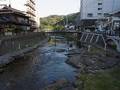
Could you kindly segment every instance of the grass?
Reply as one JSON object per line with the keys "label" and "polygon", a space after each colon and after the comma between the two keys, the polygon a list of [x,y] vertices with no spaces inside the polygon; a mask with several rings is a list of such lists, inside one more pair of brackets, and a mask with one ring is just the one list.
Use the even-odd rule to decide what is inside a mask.
{"label": "grass", "polygon": [[91,47],[91,49],[89,53],[95,55],[93,54],[97,55],[95,54],[105,53],[105,51],[103,49],[99,48]]}
{"label": "grass", "polygon": [[79,79],[77,83],[78,83],[78,86],[79,90],[81,90],[81,85],[80,81],[83,81],[84,83],[82,87],[84,87],[84,89],[82,90],[120,90],[120,68],[115,68],[109,71],[101,72],[94,74],[81,74]]}

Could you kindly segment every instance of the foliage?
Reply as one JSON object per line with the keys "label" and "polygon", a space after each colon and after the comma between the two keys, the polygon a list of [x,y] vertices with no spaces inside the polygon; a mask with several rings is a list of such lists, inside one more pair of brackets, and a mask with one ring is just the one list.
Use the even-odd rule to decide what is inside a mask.
{"label": "foliage", "polygon": [[64,26],[60,25],[54,25],[54,30],[63,30],[64,28]]}
{"label": "foliage", "polygon": [[44,18],[40,18],[41,28],[42,29],[47,29],[51,30],[55,28],[55,24],[63,19],[61,16],[53,15],[51,16],[49,16]]}
{"label": "foliage", "polygon": [[82,74],[80,75],[80,79],[78,81],[78,88],[80,89],[81,88],[81,84],[80,81],[83,81],[84,85],[83,83],[84,87],[83,85],[84,89],[82,90],[120,90],[120,69],[119,68],[115,68],[109,71],[103,72],[99,72],[95,74]]}
{"label": "foliage", "polygon": [[47,17],[41,18],[40,19],[41,26],[39,27],[43,30],[63,30],[64,28],[64,26],[66,22],[66,16],[68,19],[68,24],[73,23],[71,24],[75,24],[76,20],[77,16],[78,18],[79,13],[73,13],[75,14],[70,14],[65,16],[61,15],[52,15]]}
{"label": "foliage", "polygon": [[[68,21],[68,23],[76,24],[76,23],[79,19],[79,12],[77,13],[75,13],[67,15]],[[67,16],[63,17],[66,18],[66,17]]]}

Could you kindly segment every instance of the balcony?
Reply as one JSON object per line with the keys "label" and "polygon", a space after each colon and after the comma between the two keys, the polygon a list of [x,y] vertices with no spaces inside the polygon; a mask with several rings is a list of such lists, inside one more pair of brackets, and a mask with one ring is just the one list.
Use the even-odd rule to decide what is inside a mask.
{"label": "balcony", "polygon": [[0,23],[3,24],[9,24],[22,25],[29,25],[28,20],[28,18],[17,16],[12,14],[10,15],[5,14],[7,15],[1,15],[0,18]]}
{"label": "balcony", "polygon": [[28,10],[26,13],[31,15],[35,17],[37,16],[32,12]]}
{"label": "balcony", "polygon": [[32,2],[35,6],[35,1],[31,0],[29,1]]}
{"label": "balcony", "polygon": [[35,6],[29,3],[26,3],[28,4],[24,4],[29,7],[33,10],[36,11],[35,8]]}

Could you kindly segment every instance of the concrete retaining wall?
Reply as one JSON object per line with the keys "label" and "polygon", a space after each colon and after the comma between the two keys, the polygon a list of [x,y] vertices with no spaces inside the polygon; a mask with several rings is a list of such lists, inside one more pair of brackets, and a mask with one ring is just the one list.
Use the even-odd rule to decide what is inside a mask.
{"label": "concrete retaining wall", "polygon": [[26,53],[31,51],[36,48],[41,44],[43,43],[46,38],[45,34],[43,33],[28,33],[24,34],[21,34],[13,36],[9,36],[1,38],[0,43],[0,64],[2,65],[7,64],[12,61],[14,61],[12,60],[16,57],[22,56]]}

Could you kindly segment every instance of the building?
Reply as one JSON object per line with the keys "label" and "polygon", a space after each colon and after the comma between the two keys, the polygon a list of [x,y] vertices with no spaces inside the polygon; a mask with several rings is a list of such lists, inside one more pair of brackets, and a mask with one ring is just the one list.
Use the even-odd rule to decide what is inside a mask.
{"label": "building", "polygon": [[115,34],[120,36],[120,11],[114,13],[112,13],[111,18],[112,18],[111,21],[111,23],[112,29],[117,33]]}
{"label": "building", "polygon": [[28,17],[29,15],[30,19],[31,29],[32,30],[34,31],[36,28],[37,27],[36,23],[38,23],[34,20],[36,20],[36,16],[35,11],[36,11],[35,6],[35,0],[25,0],[25,5],[24,3],[25,7],[24,9],[26,10],[24,10]]}
{"label": "building", "polygon": [[80,11],[81,9],[80,14],[80,18],[82,28],[83,27],[89,26],[86,28],[90,27],[89,28],[95,27],[95,24],[97,20],[106,20],[107,17],[111,14],[120,10],[120,6],[119,3],[120,5],[120,0],[81,0],[81,7]]}
{"label": "building", "polygon": [[38,19],[36,15],[36,4],[35,0],[5,0],[3,1],[4,0],[0,1],[0,4],[4,4],[9,5],[10,4],[12,8],[14,8],[24,12],[24,13],[31,18],[29,18],[30,20],[31,25],[31,29],[32,31],[36,30],[39,25]]}
{"label": "building", "polygon": [[25,14],[22,12],[16,9],[12,8],[9,6],[4,6],[4,7],[0,9],[0,33],[2,34],[9,33],[7,32],[11,33],[9,32],[14,33],[23,32],[30,31],[30,26],[31,26],[29,22],[29,17]]}

